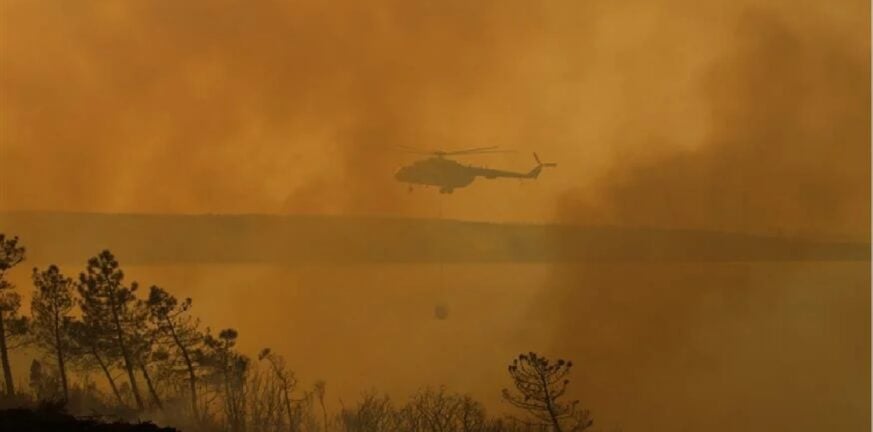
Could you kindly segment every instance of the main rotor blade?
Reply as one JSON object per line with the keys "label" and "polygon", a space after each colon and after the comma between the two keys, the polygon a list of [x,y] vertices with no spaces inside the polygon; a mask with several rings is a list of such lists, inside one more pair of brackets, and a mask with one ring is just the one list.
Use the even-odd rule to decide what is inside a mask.
{"label": "main rotor blade", "polygon": [[454,151],[432,150],[427,150],[404,145],[396,145],[395,148],[402,151],[409,153],[441,156],[464,155],[496,153],[511,153],[516,151],[510,150],[495,150],[499,146],[493,146],[474,148]]}
{"label": "main rotor blade", "polygon": [[517,151],[511,150],[486,150],[484,151],[467,152],[461,153],[445,153],[448,155],[471,155],[481,154],[504,153],[514,153]]}
{"label": "main rotor blade", "polygon": [[467,154],[486,151],[493,150],[498,148],[498,146],[491,146],[487,147],[484,147],[467,149],[447,152],[443,153],[446,155],[450,155]]}

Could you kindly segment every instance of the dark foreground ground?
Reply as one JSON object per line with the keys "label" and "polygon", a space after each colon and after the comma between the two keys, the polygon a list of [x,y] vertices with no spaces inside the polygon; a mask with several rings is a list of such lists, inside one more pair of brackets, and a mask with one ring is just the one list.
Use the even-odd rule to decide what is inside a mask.
{"label": "dark foreground ground", "polygon": [[132,423],[110,422],[94,419],[77,418],[71,415],[51,409],[39,409],[16,408],[0,410],[0,431],[28,432],[60,431],[76,432],[80,431],[95,432],[176,432],[176,429],[159,427],[149,422],[130,424]]}

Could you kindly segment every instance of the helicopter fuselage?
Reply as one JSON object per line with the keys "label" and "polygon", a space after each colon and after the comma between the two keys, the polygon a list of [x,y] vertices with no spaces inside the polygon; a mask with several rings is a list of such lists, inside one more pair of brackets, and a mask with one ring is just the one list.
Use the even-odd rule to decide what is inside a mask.
{"label": "helicopter fuselage", "polygon": [[441,192],[449,193],[455,188],[465,187],[473,182],[476,176],[474,167],[469,167],[461,164],[453,160],[446,159],[439,157],[434,157],[419,161],[401,168],[395,173],[395,179],[402,182],[421,185],[439,187]]}
{"label": "helicopter fuselage", "polygon": [[461,164],[457,161],[437,156],[415,162],[410,165],[400,168],[395,174],[395,179],[404,183],[439,187],[441,193],[452,193],[453,189],[469,186],[477,177],[484,177],[490,179],[501,177],[507,178],[537,178],[543,166],[550,166],[554,164],[538,164],[534,169],[527,173],[498,170]]}

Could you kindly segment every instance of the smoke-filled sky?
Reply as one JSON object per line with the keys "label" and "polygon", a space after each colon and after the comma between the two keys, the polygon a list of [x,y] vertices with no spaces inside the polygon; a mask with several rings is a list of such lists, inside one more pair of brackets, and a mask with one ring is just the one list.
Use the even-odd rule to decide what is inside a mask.
{"label": "smoke-filled sky", "polygon": [[[862,234],[869,233],[869,5],[862,1],[576,2],[479,1],[282,2],[278,1],[70,2],[6,0],[0,17],[2,120],[0,210],[66,210],[118,212],[379,214],[506,221],[568,221],[582,223],[695,227],[744,231]],[[535,182],[481,180],[440,203],[434,190],[409,193],[392,179],[394,169],[416,158],[391,148],[400,145],[446,150],[498,144],[517,153],[471,156],[464,162],[527,171],[533,164],[531,151],[560,164]]]}
{"label": "smoke-filled sky", "polygon": [[[860,0],[468,1],[240,1],[218,0],[91,2],[7,0],[0,2],[0,210],[186,213],[353,214],[703,229],[830,238],[870,239],[870,5]],[[850,430],[869,419],[869,262],[825,264],[602,264],[448,268],[445,287],[435,268],[336,268],[305,270],[167,266],[136,268],[133,277],[191,297],[205,321],[215,328],[235,326],[249,354],[267,343],[288,357],[305,379],[324,378],[347,397],[366,384],[393,390],[445,383],[494,403],[505,383],[504,362],[519,351],[538,349],[579,360],[574,385],[606,430],[615,425],[639,430]],[[392,178],[395,169],[419,157],[394,150],[398,145],[445,150],[497,145],[516,153],[469,156],[461,161],[524,172],[533,167],[532,152],[559,164],[535,181],[479,180],[449,196],[422,189],[410,193]],[[449,319],[434,321],[432,304],[447,304]],[[27,270],[10,276],[27,291]]]}

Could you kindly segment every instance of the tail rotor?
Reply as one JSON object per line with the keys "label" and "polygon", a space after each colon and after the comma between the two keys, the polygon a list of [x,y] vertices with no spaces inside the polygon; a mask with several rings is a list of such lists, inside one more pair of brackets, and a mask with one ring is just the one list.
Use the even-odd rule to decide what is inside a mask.
{"label": "tail rotor", "polygon": [[544,167],[555,167],[558,165],[555,163],[543,163],[540,159],[536,153],[533,153],[534,158],[537,163],[537,166],[524,176],[527,178],[537,178]]}
{"label": "tail rotor", "polygon": [[555,167],[558,165],[555,163],[542,163],[536,152],[533,153],[534,158],[537,163],[538,166],[545,167]]}

